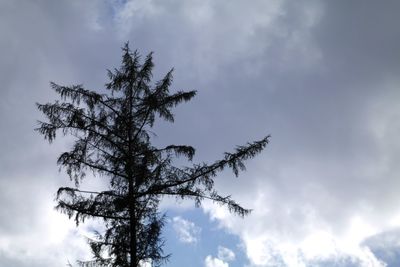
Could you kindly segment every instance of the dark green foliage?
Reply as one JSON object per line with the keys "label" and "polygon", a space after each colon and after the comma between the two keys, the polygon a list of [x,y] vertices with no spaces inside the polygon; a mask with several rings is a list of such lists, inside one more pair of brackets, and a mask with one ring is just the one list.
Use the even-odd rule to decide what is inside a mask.
{"label": "dark green foliage", "polygon": [[[172,70],[160,81],[151,86],[153,62],[150,53],[141,65],[139,55],[136,51],[132,53],[126,45],[123,49],[122,67],[108,72],[110,82],[106,84],[106,93],[102,94],[84,89],[81,85],[71,86],[62,86],[52,83],[52,87],[60,96],[61,100],[51,103],[37,105],[47,118],[48,122],[41,122],[37,131],[51,143],[59,131],[64,135],[71,135],[76,139],[71,151],[62,153],[58,159],[58,164],[64,168],[75,184],[76,188],[64,187],[60,188],[57,193],[58,204],[57,209],[74,218],[77,224],[88,218],[101,218],[104,222],[105,232],[96,234],[96,238],[89,241],[94,257],[92,261],[80,262],[81,266],[117,266],[128,267],[139,266],[140,262],[151,260],[153,266],[161,266],[169,256],[162,253],[163,241],[160,234],[165,220],[158,212],[159,201],[165,196],[173,196],[186,199],[193,199],[198,206],[205,199],[210,199],[217,203],[227,206],[230,211],[242,216],[248,214],[249,210],[243,208],[232,200],[230,196],[221,196],[214,188],[213,178],[226,167],[231,168],[236,176],[245,168],[243,161],[253,157],[263,149],[268,142],[268,137],[256,142],[237,147],[235,152],[225,154],[224,158],[211,164],[193,164],[188,167],[180,168],[171,164],[174,158],[183,156],[191,161],[195,153],[194,147],[183,145],[172,145],[162,148],[153,147],[149,133],[157,116],[172,123],[174,119],[171,108],[194,97],[195,91],[170,93],[169,88],[172,81]],[[109,187],[107,191],[97,192],[80,190],[79,185],[87,170],[109,179]]]}

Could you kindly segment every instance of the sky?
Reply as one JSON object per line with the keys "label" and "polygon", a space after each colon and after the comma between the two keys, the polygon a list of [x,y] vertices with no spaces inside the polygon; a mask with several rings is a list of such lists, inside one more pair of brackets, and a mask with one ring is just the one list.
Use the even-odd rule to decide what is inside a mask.
{"label": "sky", "polygon": [[[394,267],[400,265],[400,143],[398,139],[400,132],[400,54],[399,1],[255,0],[248,1],[196,0],[59,0],[0,0],[0,266],[19,267],[52,267],[92,258],[85,240],[99,225],[95,222],[86,222],[78,227],[64,215],[55,211],[55,193],[58,187],[71,185],[65,173],[59,171],[56,161],[58,155],[69,148],[72,140],[60,138],[50,146],[34,129],[42,117],[34,104],[54,101],[56,96],[49,86],[50,81],[65,85],[80,84],[91,90],[102,89],[107,81],[106,70],[120,66],[121,48],[126,41],[143,55],[154,50],[154,80],[159,79],[174,66],[173,90],[198,90],[193,100],[175,108],[175,124],[161,122],[154,127],[157,134],[153,141],[157,144],[190,144],[197,148],[195,162],[212,162],[238,146],[271,134],[270,143],[262,153],[246,163],[247,169],[238,179],[229,171],[221,173],[215,180],[217,189],[253,211],[249,216],[242,218],[231,214],[223,207],[205,201],[199,209],[190,202],[163,201],[161,209],[169,217],[163,233],[166,240],[165,252],[173,254],[167,266],[224,267],[334,267]],[[88,177],[87,188],[95,187],[98,180]]]}

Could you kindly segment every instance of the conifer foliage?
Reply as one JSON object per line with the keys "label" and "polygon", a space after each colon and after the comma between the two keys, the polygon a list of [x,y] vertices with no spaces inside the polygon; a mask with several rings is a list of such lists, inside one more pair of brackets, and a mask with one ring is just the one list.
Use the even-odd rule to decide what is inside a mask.
{"label": "conifer foliage", "polygon": [[[61,100],[45,104],[37,104],[38,109],[45,114],[46,121],[39,121],[39,126],[36,130],[51,143],[58,133],[74,137],[74,144],[70,151],[62,153],[58,159],[58,163],[75,183],[75,187],[60,187],[57,193],[57,209],[65,213],[78,224],[86,219],[98,218],[104,223],[105,231],[96,233],[96,238],[89,240],[93,256],[92,260],[79,263],[83,266],[103,266],[136,267],[145,262],[151,262],[152,266],[161,266],[169,257],[163,253],[163,241],[161,234],[165,217],[159,213],[158,206],[162,197],[169,196],[185,199],[193,199],[198,206],[205,199],[209,199],[228,208],[232,212],[242,216],[250,212],[238,204],[228,196],[222,196],[214,188],[214,179],[218,172],[230,167],[236,176],[245,167],[243,162],[261,152],[268,142],[268,137],[236,148],[234,152],[225,154],[223,158],[210,164],[196,164],[190,163],[196,151],[193,147],[185,145],[171,145],[164,147],[156,147],[152,145],[150,131],[158,117],[173,123],[174,116],[170,109],[183,102],[187,102],[195,96],[196,91],[178,91],[171,93],[169,89],[172,81],[172,70],[167,73],[164,78],[154,84],[151,82],[153,65],[152,52],[143,61],[137,51],[132,52],[126,43],[123,49],[122,63],[119,69],[108,71],[109,80],[103,93],[84,89],[82,85],[66,86],[51,83],[51,87],[59,94]],[[104,191],[81,190],[80,184],[87,171],[93,172],[96,176],[107,181],[108,189]],[[185,157],[188,161],[188,167],[179,167],[172,165],[175,157]]]}

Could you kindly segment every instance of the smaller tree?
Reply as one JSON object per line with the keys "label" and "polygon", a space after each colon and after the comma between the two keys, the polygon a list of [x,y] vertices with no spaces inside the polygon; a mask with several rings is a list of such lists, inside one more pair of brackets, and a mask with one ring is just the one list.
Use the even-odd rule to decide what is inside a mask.
{"label": "smaller tree", "polygon": [[[151,52],[146,58],[143,64],[140,63],[140,56],[137,51],[131,52],[127,44],[123,49],[122,67],[108,72],[110,81],[106,84],[107,92],[103,94],[85,89],[80,85],[72,86],[63,86],[52,83],[52,88],[61,96],[61,101],[37,105],[47,118],[47,122],[40,121],[40,127],[36,130],[50,142],[54,140],[58,131],[75,138],[75,143],[70,151],[62,153],[58,159],[58,164],[64,168],[76,186],[60,188],[57,193],[58,204],[57,209],[74,218],[77,224],[88,218],[102,218],[106,231],[96,233],[96,238],[89,241],[94,257],[91,261],[81,262],[81,266],[104,266],[137,267],[142,262],[150,260],[153,266],[160,266],[168,257],[162,251],[163,243],[161,232],[165,217],[159,214],[158,207],[160,201],[165,195],[185,199],[193,199],[198,206],[205,199],[209,199],[219,204],[227,206],[230,211],[242,216],[248,214],[249,210],[242,207],[228,196],[222,196],[214,188],[214,177],[226,167],[231,168],[236,176],[245,168],[244,161],[261,152],[268,142],[268,137],[246,145],[237,147],[233,153],[225,153],[224,158],[213,163],[192,164],[187,167],[178,167],[173,164],[174,157],[185,156],[190,162],[195,154],[195,148],[185,145],[171,145],[159,148],[152,145],[150,131],[157,116],[172,123],[174,119],[171,109],[179,103],[188,101],[195,96],[196,91],[170,93],[169,88],[172,81],[172,70],[161,80],[152,86],[151,81],[153,64]],[[109,189],[99,192],[80,189],[79,185],[88,170],[108,180]]]}

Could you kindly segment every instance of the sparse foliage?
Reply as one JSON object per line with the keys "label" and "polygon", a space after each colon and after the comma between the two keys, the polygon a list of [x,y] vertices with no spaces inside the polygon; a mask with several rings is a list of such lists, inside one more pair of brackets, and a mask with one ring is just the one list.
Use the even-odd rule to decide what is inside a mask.
{"label": "sparse foliage", "polygon": [[[232,153],[226,153],[222,159],[210,164],[191,164],[187,167],[175,167],[172,162],[174,158],[184,156],[190,163],[195,153],[195,148],[185,145],[171,145],[161,148],[152,146],[150,132],[157,117],[170,122],[174,122],[174,116],[170,109],[179,104],[188,101],[196,95],[195,91],[178,91],[172,94],[169,90],[172,80],[172,70],[167,73],[164,78],[153,85],[151,83],[153,63],[151,52],[141,64],[141,57],[137,51],[132,52],[125,44],[121,67],[108,72],[109,80],[104,94],[84,89],[82,85],[66,86],[51,83],[51,87],[59,94],[61,100],[46,104],[37,104],[38,109],[47,117],[47,121],[40,121],[36,130],[52,143],[58,133],[74,136],[75,141],[71,150],[60,155],[57,161],[75,183],[75,187],[60,187],[57,193],[58,210],[65,213],[78,224],[88,218],[99,218],[103,220],[106,230],[89,241],[94,256],[92,260],[79,263],[83,266],[111,266],[134,267],[140,266],[140,262],[151,260],[152,266],[161,266],[169,256],[164,254],[161,233],[165,217],[158,212],[158,205],[163,196],[173,196],[184,199],[193,199],[198,206],[205,199],[210,199],[217,203],[227,206],[230,211],[241,216],[247,215],[250,211],[242,207],[228,196],[221,196],[214,188],[214,177],[225,168],[231,168],[236,176],[245,168],[243,162],[259,153],[268,144],[268,137],[258,141],[239,147]],[[91,171],[99,176],[106,177],[109,185],[107,190],[98,192],[81,190],[79,186],[87,171]]]}

